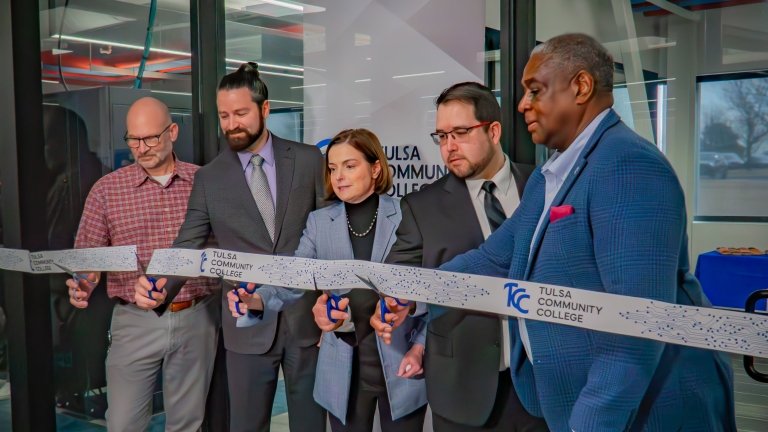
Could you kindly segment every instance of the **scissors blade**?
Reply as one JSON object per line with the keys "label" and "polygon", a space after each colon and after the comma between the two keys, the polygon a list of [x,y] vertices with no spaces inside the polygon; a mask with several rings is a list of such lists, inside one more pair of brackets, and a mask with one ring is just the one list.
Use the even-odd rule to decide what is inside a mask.
{"label": "scissors blade", "polygon": [[316,280],[315,274],[313,271],[312,275],[312,279],[314,288],[315,291],[319,291],[319,289]]}
{"label": "scissors blade", "polygon": [[137,252],[136,254],[137,262],[139,266],[139,268],[143,275],[144,275],[148,274],[146,272],[147,268],[143,265]]}
{"label": "scissors blade", "polygon": [[[391,312],[386,303],[385,299],[385,295],[369,278],[365,278],[357,274],[354,275],[359,279],[379,296],[380,312],[380,319],[382,323],[387,323],[384,315]],[[390,325],[394,325],[391,322]]]}
{"label": "scissors blade", "polygon": [[357,274],[354,275],[372,290],[380,296],[378,297],[384,298],[384,294],[370,279],[366,278],[363,277]]}
{"label": "scissors blade", "polygon": [[53,264],[65,272],[70,274],[74,276],[76,275],[76,272],[60,264],[53,262]]}

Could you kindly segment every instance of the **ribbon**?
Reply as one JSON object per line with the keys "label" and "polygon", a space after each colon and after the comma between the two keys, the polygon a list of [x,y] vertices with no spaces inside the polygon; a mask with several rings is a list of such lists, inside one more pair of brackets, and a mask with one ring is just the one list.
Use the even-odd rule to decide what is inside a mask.
{"label": "ribbon", "polygon": [[69,270],[76,272],[99,271],[136,271],[136,245],[125,246],[90,248],[53,251],[30,252],[26,250],[0,248],[0,269],[38,274],[70,272]]}
{"label": "ribbon", "polygon": [[148,270],[150,274],[196,277],[204,276],[308,290],[316,290],[314,280],[321,289],[369,289],[360,282],[361,276],[369,280],[381,292],[390,296],[415,301],[573,326],[581,328],[655,340],[667,343],[768,358],[768,317],[729,310],[674,304],[648,299],[532,282],[354,260],[331,261],[244,253],[215,249],[196,250],[174,249],[155,250]]}

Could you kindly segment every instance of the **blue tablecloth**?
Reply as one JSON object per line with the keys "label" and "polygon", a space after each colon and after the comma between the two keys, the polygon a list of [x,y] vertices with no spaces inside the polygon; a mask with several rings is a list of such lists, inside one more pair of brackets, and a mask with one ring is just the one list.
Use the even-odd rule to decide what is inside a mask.
{"label": "blue tablecloth", "polygon": [[[756,256],[744,256],[722,255],[715,251],[699,255],[695,273],[700,282],[706,295],[715,306],[743,309],[747,298],[753,292],[760,289],[768,289],[768,255]],[[757,303],[757,310],[766,310],[766,301],[762,300]]]}

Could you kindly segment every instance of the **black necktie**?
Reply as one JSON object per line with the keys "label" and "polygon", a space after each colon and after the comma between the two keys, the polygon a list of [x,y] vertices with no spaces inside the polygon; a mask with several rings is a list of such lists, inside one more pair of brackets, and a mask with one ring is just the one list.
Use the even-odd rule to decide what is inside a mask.
{"label": "black necktie", "polygon": [[493,195],[493,191],[495,190],[496,186],[493,181],[488,180],[483,183],[482,189],[485,193],[484,202],[484,209],[490,225],[491,232],[495,231],[506,219],[506,216],[499,200]]}

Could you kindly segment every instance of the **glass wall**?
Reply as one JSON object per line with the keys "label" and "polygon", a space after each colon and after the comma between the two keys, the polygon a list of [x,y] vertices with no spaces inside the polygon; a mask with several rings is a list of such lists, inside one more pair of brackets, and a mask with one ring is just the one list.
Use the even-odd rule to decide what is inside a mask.
{"label": "glass wall", "polygon": [[698,46],[701,53],[697,62],[697,90],[699,111],[697,129],[699,170],[696,207],[696,215],[708,217],[765,217],[768,213],[768,81],[765,77],[768,72],[768,36],[764,31],[764,23],[768,18],[768,2],[754,1],[741,6],[712,9],[702,12],[700,37]]}
{"label": "glass wall", "polygon": [[45,106],[58,106],[72,112],[85,122],[87,129],[86,140],[89,150],[94,153],[107,171],[132,162],[130,154],[123,141],[125,111],[133,100],[150,94],[166,102],[172,109],[175,121],[180,124],[180,135],[175,150],[183,160],[192,160],[191,120],[190,116],[191,94],[191,62],[189,16],[189,1],[179,0],[142,1],[138,0],[73,0],[56,2],[50,7],[41,5],[41,53]]}
{"label": "glass wall", "polygon": [[[7,331],[8,325],[6,312],[7,306],[5,300],[5,276],[0,273],[0,429],[10,429],[11,422],[10,413],[10,387],[8,367],[8,348]],[[4,243],[3,218],[0,216],[0,247],[3,247]],[[2,197],[3,185],[0,180],[0,202],[3,202]],[[3,178],[1,172],[0,178]]]}
{"label": "glass wall", "polygon": [[[500,0],[309,0],[305,1],[225,0],[225,52],[221,60],[229,72],[245,61],[256,61],[270,89],[271,111],[268,126],[276,135],[322,147],[333,134],[347,127],[367,127],[377,133],[385,145],[397,183],[389,193],[400,197],[447,172],[428,134],[434,131],[434,100],[443,88],[460,81],[482,81],[501,94]],[[38,0],[44,141],[38,144],[44,156],[45,170],[38,174],[45,206],[47,249],[71,249],[85,200],[95,181],[109,172],[135,162],[123,141],[128,106],[139,97],[151,95],[165,101],[181,131],[173,149],[181,160],[192,161],[198,152],[192,137],[192,57],[189,0]],[[103,430],[107,392],[104,362],[109,343],[108,333],[114,301],[107,298],[104,281],[94,292],[85,311],[70,306],[63,274],[49,277],[54,359],[54,386],[58,430]],[[10,429],[10,403],[4,400],[5,348],[0,340],[0,429]],[[274,404],[273,430],[287,430],[286,405],[282,388]],[[154,400],[152,430],[162,430],[164,421],[159,385]],[[208,115],[215,115],[215,107],[204,107]],[[0,312],[0,339],[4,328]]]}
{"label": "glass wall", "polygon": [[538,0],[537,5],[537,39],[542,40],[566,31],[582,31],[594,35],[610,49],[616,61],[615,92],[616,108],[625,122],[664,151],[675,166],[687,192],[690,214],[700,220],[725,220],[736,216],[742,221],[768,214],[768,177],[765,172],[768,158],[766,119],[766,80],[764,76],[768,67],[768,38],[761,27],[768,14],[768,4],[764,1],[734,2],[684,2],[685,8],[671,5],[664,8],[640,1],[624,2]]}
{"label": "glass wall", "polygon": [[696,215],[716,218],[721,217],[765,217],[768,213],[768,125],[768,78],[764,78],[766,71],[718,75],[700,76],[698,85],[699,103],[698,131],[699,145],[699,176],[696,206]]}
{"label": "glass wall", "polygon": [[269,87],[272,111],[268,125],[277,135],[322,147],[335,133],[346,128],[365,127],[377,134],[386,148],[396,182],[390,194],[400,197],[447,173],[436,148],[427,134],[434,131],[435,112],[434,101],[441,90],[456,82],[467,81],[485,82],[498,92],[500,87],[500,37],[499,0],[428,1],[316,0],[301,3],[243,0],[226,0],[226,69],[234,69],[244,61],[256,61]]}
{"label": "glass wall", "polygon": [[[43,99],[44,151],[49,189],[45,190],[48,248],[52,250],[72,248],[85,199],[92,185],[103,175],[135,161],[123,140],[126,110],[134,100],[149,94],[167,103],[181,132],[173,148],[181,160],[192,161],[193,153],[191,106],[191,62],[189,0],[142,1],[138,0],[52,0],[40,2],[40,37]],[[107,388],[104,362],[109,343],[108,333],[114,301],[107,298],[104,280],[92,295],[87,309],[79,310],[70,305],[65,282],[67,275],[50,276],[55,388],[58,428],[65,430],[90,430],[104,424]],[[163,430],[162,399],[158,386],[154,407],[153,428]]]}

